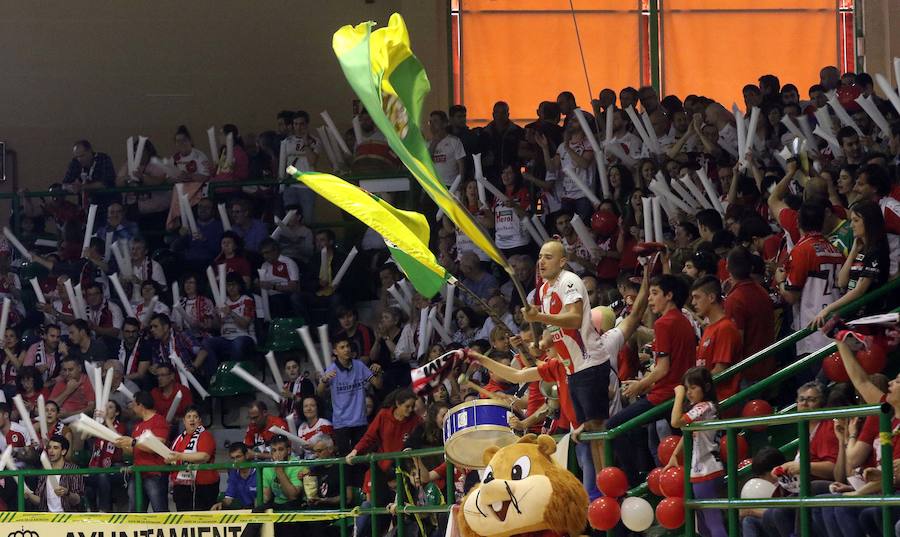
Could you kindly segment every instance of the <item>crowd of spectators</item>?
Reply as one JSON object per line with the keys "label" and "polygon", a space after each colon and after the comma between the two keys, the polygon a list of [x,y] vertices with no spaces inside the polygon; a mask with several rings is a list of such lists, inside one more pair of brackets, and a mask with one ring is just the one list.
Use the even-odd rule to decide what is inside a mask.
{"label": "crowd of spectators", "polygon": [[[133,141],[137,162],[117,166],[86,140],[76,141],[68,170],[46,199],[24,195],[17,236],[29,258],[8,240],[0,241],[0,295],[11,300],[3,343],[0,429],[18,467],[37,467],[43,450],[54,468],[214,462],[217,445],[208,428],[211,406],[202,395],[221,364],[249,360],[266,369],[262,348],[282,318],[302,318],[309,327],[327,326],[329,355],[319,371],[303,347],[275,355],[285,380],[279,405],[260,397],[248,403],[245,441],[226,446],[230,461],[355,458],[363,454],[442,445],[442,423],[453,405],[484,397],[511,403],[517,431],[578,434],[621,424],[678,395],[696,408],[636,429],[613,442],[616,461],[634,486],[658,465],[658,443],[685,423],[717,416],[714,404],[831,342],[824,331],[798,341],[795,350],[768,357],[714,388],[691,395],[691,388],[800,328],[824,325],[832,313],[896,276],[900,242],[900,120],[892,105],[875,94],[871,76],[825,67],[803,101],[798,88],[769,74],[743,88],[743,102],[733,111],[701,95],[660,97],[653,87],[604,89],[582,114],[570,91],[537,105],[537,119],[523,127],[511,121],[509,105],[497,101],[488,125],[469,129],[464,105],[428,116],[429,149],[438,174],[509,259],[512,273],[503,271],[414,187],[410,194],[384,193],[385,199],[423,212],[432,224],[431,250],[471,293],[457,293],[454,311],[444,311],[446,291],[432,299],[415,294],[376,233],[349,220],[325,222],[333,211],[307,187],[288,183],[280,164],[352,175],[400,172],[399,162],[365,110],[342,136],[352,155],[327,150],[304,111],[277,113],[277,130],[243,136],[229,123],[217,132],[218,153],[209,156],[195,146],[189,129],[179,126],[170,140]],[[588,389],[605,392],[608,409],[586,407],[569,363],[534,332],[534,321],[569,323],[564,313],[538,311],[544,264],[560,262],[581,284],[573,302],[592,320],[607,367]],[[256,470],[145,472],[142,487],[153,511],[182,510],[256,508]],[[868,491],[880,450],[871,446],[871,425],[822,423],[814,429],[813,476],[828,483],[822,493]],[[99,474],[29,481],[28,509],[59,511],[136,509],[133,477]],[[859,372],[852,350],[841,347],[851,385],[834,383],[816,366],[763,395],[777,406],[789,405],[796,388],[798,409],[890,399],[897,382]],[[333,508],[339,495],[337,466],[279,467],[263,469],[263,501],[276,510]],[[386,504],[405,489],[387,459],[370,476],[362,464],[347,474],[351,500]],[[460,495],[479,478],[462,467],[449,477],[442,461],[422,458],[402,468],[415,491],[444,491],[449,478]],[[427,396],[410,392],[410,370],[456,348],[475,357]],[[795,532],[792,511],[745,512],[744,535],[790,535]],[[822,509],[823,535],[862,535],[840,529],[881,522],[865,510]],[[598,496],[593,476],[601,465],[599,442],[581,442],[577,454],[591,498]],[[123,435],[114,442],[83,435],[70,425],[84,413]],[[722,463],[714,441],[699,477],[721,485]],[[113,378],[107,408],[96,408],[93,369]],[[149,430],[174,452],[165,459],[136,440]],[[857,104],[857,96],[874,104],[889,124],[886,132]],[[38,400],[45,405],[47,436],[31,437],[28,422],[38,422]],[[444,531],[441,518],[417,517],[410,531]],[[432,308],[447,334],[420,327],[420,312]],[[15,509],[16,485],[4,478],[0,494],[8,509]],[[86,214],[96,204],[95,236],[83,244]],[[853,315],[884,312],[895,305],[890,296]],[[721,518],[709,517],[703,535],[724,535]],[[339,286],[333,281],[354,246],[359,250]],[[796,476],[798,463],[781,461],[776,468]],[[558,382],[558,399],[538,384]],[[359,517],[359,531],[382,521]],[[713,498],[722,491],[710,485],[702,493]],[[11,402],[21,395],[27,417]],[[294,433],[299,439],[272,432],[273,426]],[[161,187],[117,192],[111,187]],[[180,191],[194,215],[186,219]]]}

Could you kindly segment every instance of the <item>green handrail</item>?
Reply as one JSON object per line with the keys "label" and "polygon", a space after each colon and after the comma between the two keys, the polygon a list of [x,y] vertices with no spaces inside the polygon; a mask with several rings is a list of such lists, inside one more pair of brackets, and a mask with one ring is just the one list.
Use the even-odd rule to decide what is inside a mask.
{"label": "green handrail", "polygon": [[[692,432],[726,430],[728,451],[726,465],[729,482],[728,499],[694,500],[691,496],[690,472],[685,470],[685,518],[684,537],[694,537],[693,509],[727,509],[729,537],[739,537],[738,508],[799,508],[799,537],[810,537],[809,508],[833,506],[882,506],[884,537],[893,536],[893,527],[890,523],[890,505],[900,505],[900,496],[893,495],[893,459],[891,441],[881,442],[882,496],[810,498],[809,422],[863,416],[878,415],[881,437],[891,434],[891,419],[894,413],[893,407],[885,403],[800,412],[757,417],[714,420],[687,424],[682,428],[685,469],[691,468]],[[800,471],[798,497],[763,499],[737,499],[737,464],[736,431],[740,428],[794,424],[798,427],[798,447]]]}

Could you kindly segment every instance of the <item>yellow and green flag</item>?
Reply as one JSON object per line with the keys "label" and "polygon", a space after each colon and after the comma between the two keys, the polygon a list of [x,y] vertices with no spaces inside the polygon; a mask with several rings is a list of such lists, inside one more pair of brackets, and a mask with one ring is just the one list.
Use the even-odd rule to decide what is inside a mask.
{"label": "yellow and green flag", "polygon": [[350,84],[377,126],[385,136],[389,145],[429,195],[459,229],[492,259],[509,271],[509,266],[501,252],[461,204],[452,196],[436,173],[426,142],[420,130],[423,100],[431,87],[424,69],[411,50],[409,35],[401,15],[394,13],[387,27],[372,31],[373,21],[354,26],[346,25],[333,35],[333,49]]}
{"label": "yellow and green flag", "polygon": [[419,213],[397,209],[379,197],[333,175],[315,172],[300,172],[290,166],[288,172],[316,193],[355,217],[381,235],[384,239],[393,257],[419,294],[431,298],[439,292],[442,286],[451,276],[437,261],[434,255],[427,246],[430,235],[429,226],[424,216]]}

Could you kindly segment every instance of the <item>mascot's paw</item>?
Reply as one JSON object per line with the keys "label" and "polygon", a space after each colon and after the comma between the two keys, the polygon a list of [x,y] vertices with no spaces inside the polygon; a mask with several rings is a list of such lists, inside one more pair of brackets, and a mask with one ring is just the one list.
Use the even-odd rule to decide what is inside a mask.
{"label": "mascot's paw", "polygon": [[556,449],[556,442],[549,436],[528,434],[516,443],[502,448],[490,447],[483,454],[485,465],[483,480],[469,491],[462,501],[457,517],[457,523],[461,537],[509,537],[529,533],[543,533],[547,535],[576,536],[581,534],[587,522],[588,497],[579,480],[569,472],[556,464],[552,456]]}

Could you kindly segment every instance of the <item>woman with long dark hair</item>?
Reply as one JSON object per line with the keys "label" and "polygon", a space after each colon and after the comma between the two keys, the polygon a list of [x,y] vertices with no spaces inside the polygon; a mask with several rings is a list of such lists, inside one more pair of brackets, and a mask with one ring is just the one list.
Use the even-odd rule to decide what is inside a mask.
{"label": "woman with long dark hair", "polygon": [[[851,302],[886,283],[890,276],[890,254],[885,229],[885,224],[881,207],[875,202],[867,200],[855,203],[850,211],[850,218],[854,239],[853,245],[838,275],[838,286],[847,290],[842,296],[821,310],[815,318],[815,323],[818,327],[823,325],[830,313]],[[879,306],[869,305],[871,311],[880,310]]]}
{"label": "woman with long dark hair", "polygon": [[[218,148],[218,154],[213,157],[214,161],[215,173],[211,181],[227,182],[242,181],[249,179],[249,158],[245,149],[243,141],[236,126],[232,124],[224,124],[221,133],[222,140],[226,142]],[[229,161],[227,149],[229,134],[232,140],[232,157]],[[220,189],[216,192],[223,192],[232,193],[238,191],[234,189]]]}
{"label": "woman with long dark hair", "polygon": [[[412,391],[406,388],[401,388],[390,393],[385,399],[382,406],[360,441],[356,445],[346,456],[347,463],[352,464],[355,457],[369,452],[382,453],[402,451],[405,447],[404,441],[422,421],[414,412],[416,397]],[[381,460],[375,467],[376,475],[371,476],[367,473],[364,483],[368,482],[370,478],[374,484],[376,500],[384,506],[393,496],[388,489],[395,489],[397,484],[393,476],[393,462],[389,460]],[[363,532],[368,521],[361,517],[356,526]],[[368,502],[372,505],[372,490],[368,494]]]}

